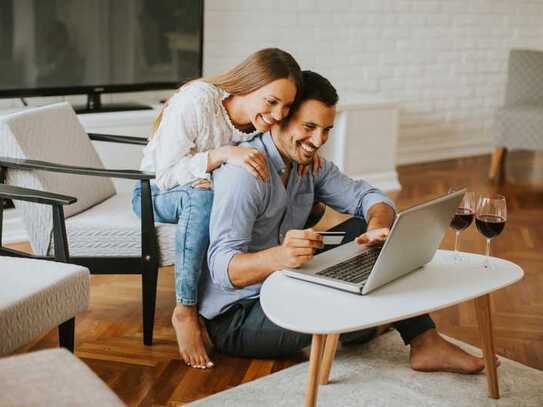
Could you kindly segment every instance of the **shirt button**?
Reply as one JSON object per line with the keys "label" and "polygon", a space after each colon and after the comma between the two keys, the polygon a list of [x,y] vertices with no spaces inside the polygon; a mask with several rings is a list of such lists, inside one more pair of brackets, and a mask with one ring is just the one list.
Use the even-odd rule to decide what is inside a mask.
{"label": "shirt button", "polygon": [[279,174],[281,175],[285,174],[285,169],[281,169],[280,171],[279,169]]}

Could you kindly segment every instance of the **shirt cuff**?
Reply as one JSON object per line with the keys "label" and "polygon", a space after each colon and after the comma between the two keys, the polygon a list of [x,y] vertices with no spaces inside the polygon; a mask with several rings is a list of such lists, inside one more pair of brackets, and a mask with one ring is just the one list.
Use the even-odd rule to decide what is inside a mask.
{"label": "shirt cuff", "polygon": [[208,162],[208,151],[202,152],[193,155],[189,162],[189,169],[195,178],[201,178],[210,179],[209,173],[207,172]]}
{"label": "shirt cuff", "polygon": [[220,286],[225,289],[235,290],[236,288],[232,283],[229,276],[228,270],[229,264],[234,256],[244,252],[233,250],[225,253],[217,254],[215,259],[213,262],[213,266],[211,272],[213,281]]}
{"label": "shirt cuff", "polygon": [[363,199],[361,203],[361,208],[359,207],[357,211],[358,215],[362,209],[363,218],[367,221],[368,219],[368,212],[371,207],[376,204],[381,203],[387,204],[389,206],[396,212],[396,208],[392,200],[386,196],[380,193],[371,193],[366,195]]}

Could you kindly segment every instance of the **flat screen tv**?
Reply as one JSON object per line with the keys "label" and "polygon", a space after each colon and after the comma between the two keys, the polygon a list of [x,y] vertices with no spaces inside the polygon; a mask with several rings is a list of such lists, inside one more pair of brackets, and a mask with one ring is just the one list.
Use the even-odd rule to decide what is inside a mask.
{"label": "flat screen tv", "polygon": [[87,110],[98,111],[125,110],[129,106],[102,106],[100,99],[101,93],[110,93],[166,89],[174,89],[184,82],[202,75],[203,13],[203,0],[0,0],[0,98],[88,94]]}

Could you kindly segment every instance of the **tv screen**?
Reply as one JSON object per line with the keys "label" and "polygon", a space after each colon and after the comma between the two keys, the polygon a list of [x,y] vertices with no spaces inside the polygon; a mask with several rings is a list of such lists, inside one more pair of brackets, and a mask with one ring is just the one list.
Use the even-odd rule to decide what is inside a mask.
{"label": "tv screen", "polygon": [[0,0],[0,97],[7,97],[104,92],[174,88],[186,80],[202,76],[203,0]]}

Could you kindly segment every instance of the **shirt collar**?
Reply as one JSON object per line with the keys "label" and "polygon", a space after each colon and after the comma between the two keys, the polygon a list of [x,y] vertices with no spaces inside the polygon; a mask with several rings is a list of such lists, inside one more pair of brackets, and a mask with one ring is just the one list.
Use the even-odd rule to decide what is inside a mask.
{"label": "shirt collar", "polygon": [[273,167],[280,176],[285,174],[287,167],[281,155],[274,142],[270,130],[262,135],[262,142],[266,150],[268,158],[271,162]]}

